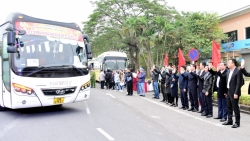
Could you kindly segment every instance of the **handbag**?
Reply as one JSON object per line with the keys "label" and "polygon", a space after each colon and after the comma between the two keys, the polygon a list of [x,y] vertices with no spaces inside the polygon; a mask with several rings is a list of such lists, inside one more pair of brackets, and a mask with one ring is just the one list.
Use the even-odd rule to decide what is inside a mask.
{"label": "handbag", "polygon": [[124,82],[120,82],[120,85],[123,86],[124,84]]}

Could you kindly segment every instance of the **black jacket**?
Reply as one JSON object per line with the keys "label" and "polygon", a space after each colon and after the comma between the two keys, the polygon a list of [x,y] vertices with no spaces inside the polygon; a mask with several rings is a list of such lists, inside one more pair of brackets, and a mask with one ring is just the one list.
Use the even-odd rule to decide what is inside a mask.
{"label": "black jacket", "polygon": [[[237,68],[235,68],[231,77],[231,79],[229,83],[229,87],[227,95],[232,96],[235,94],[237,94],[239,97],[241,94],[241,89],[243,82],[243,75],[241,71]],[[226,78],[227,82],[226,84],[228,83],[229,79],[230,69],[229,71],[228,69]]]}
{"label": "black jacket", "polygon": [[203,87],[202,92],[204,93],[208,92],[208,94],[212,94],[213,79],[213,75],[211,73],[207,72],[208,73],[204,75],[203,78]]}
{"label": "black jacket", "polygon": [[160,71],[158,69],[154,69],[152,72],[152,78],[153,82],[158,82],[159,78]]}
{"label": "black jacket", "polygon": [[[227,86],[226,79],[227,69],[224,70],[223,73],[215,71],[214,72],[211,68],[209,71],[212,75],[217,75],[217,77],[215,77],[215,85],[214,89],[216,86],[217,96],[219,98],[225,98],[225,95],[223,95],[227,93]],[[217,86],[217,78],[220,77],[219,86],[218,88]]]}

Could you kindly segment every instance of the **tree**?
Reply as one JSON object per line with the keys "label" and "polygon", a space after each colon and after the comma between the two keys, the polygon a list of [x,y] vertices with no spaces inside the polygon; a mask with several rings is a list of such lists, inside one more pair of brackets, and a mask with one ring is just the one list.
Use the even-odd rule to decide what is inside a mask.
{"label": "tree", "polygon": [[185,17],[184,21],[184,30],[185,34],[184,38],[184,42],[186,42],[185,51],[192,49],[190,48],[195,48],[199,50],[200,51],[200,55],[205,57],[206,58],[210,57],[211,55],[211,41],[213,40],[220,39],[224,39],[226,38],[219,26],[220,19],[217,13],[197,12],[193,12],[195,13],[185,13],[184,16]]}
{"label": "tree", "polygon": [[[93,14],[89,15],[89,21],[83,23],[84,27],[83,31],[88,34],[95,38],[92,40],[101,40],[103,34],[108,34],[112,33],[112,35],[116,35],[121,39],[119,40],[116,39],[116,43],[119,42],[127,46],[127,52],[132,59],[135,64],[135,68],[138,69],[139,67],[139,52],[140,54],[139,38],[142,34],[148,39],[153,39],[154,29],[149,35],[150,28],[149,26],[147,32],[143,32],[146,26],[144,20],[146,16],[149,22],[153,18],[158,15],[163,15],[167,18],[171,12],[169,12],[170,10],[166,8],[166,6],[159,3],[163,0],[152,0],[154,1],[148,0],[99,0],[92,2],[96,7]],[[148,49],[146,53],[150,55],[151,53],[149,42],[145,42],[140,46],[147,45]],[[154,64],[151,61],[149,65]],[[148,60],[152,60],[150,56]],[[105,49],[112,49],[109,47]],[[150,41],[151,43],[154,41]]]}

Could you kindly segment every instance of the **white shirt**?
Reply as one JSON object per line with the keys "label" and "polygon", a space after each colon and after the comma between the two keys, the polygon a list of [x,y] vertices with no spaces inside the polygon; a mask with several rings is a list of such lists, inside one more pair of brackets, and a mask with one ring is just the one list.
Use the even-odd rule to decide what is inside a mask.
{"label": "white shirt", "polygon": [[[219,87],[220,76],[217,77],[217,82],[216,83],[218,89]],[[219,72],[221,72],[221,75],[225,70]]]}
{"label": "white shirt", "polygon": [[201,76],[203,72],[203,71],[202,69],[199,76]]}
{"label": "white shirt", "polygon": [[232,70],[230,70],[230,71],[227,84],[227,88],[229,88],[229,86],[233,72],[234,72],[235,68]]}

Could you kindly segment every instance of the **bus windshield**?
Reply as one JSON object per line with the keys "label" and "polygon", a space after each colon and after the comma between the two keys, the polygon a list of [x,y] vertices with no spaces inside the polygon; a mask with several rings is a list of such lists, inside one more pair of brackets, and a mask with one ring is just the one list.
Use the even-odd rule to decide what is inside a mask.
{"label": "bus windshield", "polygon": [[124,70],[126,67],[126,60],[125,60],[126,58],[119,57],[115,58],[111,57],[113,58],[108,59],[110,58],[106,58],[105,63],[105,70],[109,69],[112,70]]}
{"label": "bus windshield", "polygon": [[[47,68],[51,67],[55,67],[64,66],[65,70],[67,68],[78,69],[77,71],[87,68],[87,59],[84,44],[83,42],[79,42],[75,40],[62,39],[58,38],[53,38],[48,36],[30,35],[19,36],[20,41],[24,42],[24,47],[18,47],[18,53],[13,54],[13,62],[12,69],[17,75],[26,76],[34,71],[39,72],[38,69],[41,68],[47,67]],[[76,76],[81,75],[81,73],[76,74],[71,75],[69,74],[65,77]],[[57,68],[57,73],[61,68]],[[60,74],[57,74],[58,77],[61,77]],[[66,70],[65,73],[66,75]]]}

